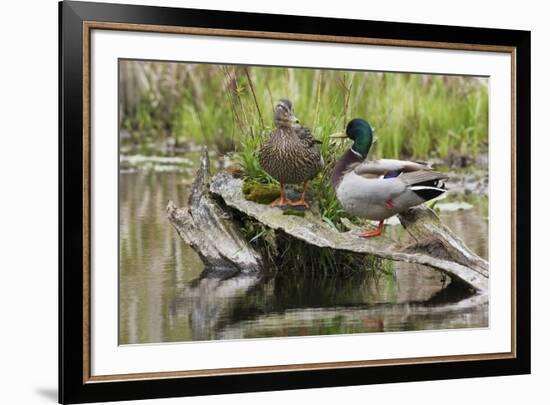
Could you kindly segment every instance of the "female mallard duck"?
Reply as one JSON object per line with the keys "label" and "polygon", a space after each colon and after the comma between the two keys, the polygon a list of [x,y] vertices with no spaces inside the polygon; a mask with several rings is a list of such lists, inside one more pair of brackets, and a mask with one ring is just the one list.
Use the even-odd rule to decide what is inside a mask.
{"label": "female mallard duck", "polygon": [[[271,203],[271,207],[289,205],[310,207],[305,200],[307,188],[307,182],[315,177],[323,167],[323,162],[318,145],[320,142],[315,139],[309,129],[301,126],[293,111],[291,101],[282,98],[275,104],[274,117],[275,129],[270,133],[268,141],[261,148],[259,154],[260,166],[272,177],[280,183],[281,196]],[[301,198],[297,201],[291,201],[286,195],[284,184],[299,184],[303,182],[303,192]]]}
{"label": "female mallard duck", "polygon": [[386,159],[371,161],[365,160],[373,141],[373,134],[372,129],[368,122],[362,119],[353,119],[348,123],[345,134],[338,134],[331,137],[343,138],[348,137],[354,142],[350,149],[336,162],[331,181],[339,201],[348,212],[358,217],[381,221],[376,230],[363,231],[359,236],[368,237],[382,234],[384,229],[384,220],[389,217],[441,195],[446,190],[442,180],[447,179],[446,175],[432,170],[427,164],[415,162]]}

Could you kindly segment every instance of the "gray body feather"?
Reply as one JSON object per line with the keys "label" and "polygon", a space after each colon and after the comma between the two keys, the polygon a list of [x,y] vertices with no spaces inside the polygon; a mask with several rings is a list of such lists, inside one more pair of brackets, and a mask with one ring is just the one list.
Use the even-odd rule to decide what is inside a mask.
{"label": "gray body feather", "polygon": [[[413,206],[418,205],[444,192],[444,186],[439,183],[448,177],[441,173],[434,171],[427,165],[415,162],[385,159],[374,161],[367,161],[359,163],[350,163],[339,176],[337,172],[333,177],[339,180],[335,185],[336,194],[343,207],[349,212],[356,216],[373,220],[382,220],[404,211]],[[394,172],[396,177],[384,178],[385,174]]]}

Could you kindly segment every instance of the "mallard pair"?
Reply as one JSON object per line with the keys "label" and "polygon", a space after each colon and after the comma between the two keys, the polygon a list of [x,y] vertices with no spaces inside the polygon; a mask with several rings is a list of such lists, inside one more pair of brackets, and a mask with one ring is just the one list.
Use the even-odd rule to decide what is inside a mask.
{"label": "mallard pair", "polygon": [[[361,233],[361,237],[370,237],[382,234],[384,230],[384,220],[394,215],[439,196],[446,191],[443,181],[447,179],[447,175],[434,171],[427,163],[387,159],[370,161],[366,159],[374,140],[373,131],[369,123],[362,119],[353,119],[348,123],[345,133],[332,135],[331,138],[350,138],[354,143],[336,163],[332,174],[331,181],[337,197],[344,209],[352,215],[362,218],[379,221],[378,227],[374,230],[368,230]],[[300,125],[293,111],[291,102],[283,98],[275,106],[274,119],[276,128],[272,131],[267,142],[260,150],[260,163],[266,172],[281,184],[281,196],[273,202],[271,206],[299,205],[308,207],[305,197],[307,182],[315,177],[323,167],[323,162],[318,145],[310,130]],[[283,185],[304,183],[304,190],[300,200],[292,201],[287,198]]]}

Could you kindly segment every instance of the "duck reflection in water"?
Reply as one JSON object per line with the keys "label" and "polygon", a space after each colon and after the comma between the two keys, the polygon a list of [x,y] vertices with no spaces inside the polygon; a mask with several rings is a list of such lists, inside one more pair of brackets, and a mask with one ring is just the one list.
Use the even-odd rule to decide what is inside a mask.
{"label": "duck reflection in water", "polygon": [[[470,292],[449,280],[436,279],[432,287],[424,292],[417,290],[410,296],[405,290],[394,296],[388,293],[387,279],[375,279],[372,274],[365,272],[346,277],[315,277],[305,274],[238,275],[231,277],[222,277],[219,273],[206,271],[180,291],[170,307],[170,316],[179,319],[186,318],[192,334],[190,340],[235,339],[286,336],[305,336],[352,333],[380,332],[417,329],[419,322],[436,325],[448,319],[450,314],[457,318],[457,325],[466,314],[451,304],[472,296]],[[414,266],[415,279],[422,271],[421,266]],[[431,270],[425,269],[426,274],[431,274]]]}

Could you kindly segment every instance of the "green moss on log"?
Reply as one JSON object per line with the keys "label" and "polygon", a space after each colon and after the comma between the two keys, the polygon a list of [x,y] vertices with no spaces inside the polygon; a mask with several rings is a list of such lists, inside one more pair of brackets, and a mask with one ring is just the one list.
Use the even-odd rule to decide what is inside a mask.
{"label": "green moss on log", "polygon": [[274,200],[280,195],[280,190],[278,185],[274,184],[267,184],[259,183],[251,181],[245,181],[242,187],[242,191],[246,200],[252,201],[261,204],[270,204]]}

